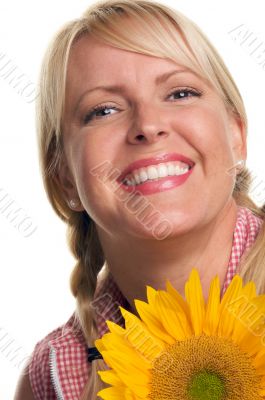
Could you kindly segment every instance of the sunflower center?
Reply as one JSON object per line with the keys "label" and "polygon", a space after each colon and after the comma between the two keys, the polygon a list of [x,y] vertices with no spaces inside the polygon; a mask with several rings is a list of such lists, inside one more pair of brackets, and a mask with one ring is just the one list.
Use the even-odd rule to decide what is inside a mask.
{"label": "sunflower center", "polygon": [[187,389],[190,400],[198,400],[202,399],[209,400],[221,400],[225,393],[225,388],[224,383],[220,377],[216,374],[206,370],[200,372],[192,377]]}
{"label": "sunflower center", "polygon": [[200,335],[186,340],[180,341],[168,346],[165,352],[155,359],[151,371],[150,389],[148,398],[154,400],[249,400],[262,400],[260,389],[261,385],[261,379],[252,363],[249,355],[241,350],[239,346],[231,340],[226,338],[204,335]]}

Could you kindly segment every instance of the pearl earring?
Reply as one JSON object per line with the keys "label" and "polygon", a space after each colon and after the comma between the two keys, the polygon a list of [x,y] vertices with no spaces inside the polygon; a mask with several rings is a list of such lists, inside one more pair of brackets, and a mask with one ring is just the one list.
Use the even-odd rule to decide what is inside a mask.
{"label": "pearl earring", "polygon": [[70,208],[75,209],[80,204],[79,200],[75,199],[71,199],[69,202],[69,204]]}
{"label": "pearl earring", "polygon": [[240,170],[244,168],[245,164],[245,160],[243,159],[239,160],[236,164],[236,167]]}

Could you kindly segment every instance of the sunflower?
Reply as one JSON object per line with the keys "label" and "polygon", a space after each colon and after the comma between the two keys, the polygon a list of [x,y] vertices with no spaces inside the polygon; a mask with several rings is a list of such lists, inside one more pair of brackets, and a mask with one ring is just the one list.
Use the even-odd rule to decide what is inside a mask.
{"label": "sunflower", "polygon": [[265,295],[256,295],[255,283],[250,282],[243,286],[241,276],[235,275],[224,295],[220,301],[220,284],[218,275],[212,280],[207,301],[204,300],[199,274],[197,269],[193,269],[185,286],[185,300],[167,280],[165,290],[156,290],[147,285],[147,302],[135,300],[135,306],[139,317],[120,307],[125,323],[125,328],[107,320],[109,331],[94,343],[110,369],[98,372],[103,382],[112,385],[99,391],[97,395],[106,400],[238,400],[256,400],[265,399]]}

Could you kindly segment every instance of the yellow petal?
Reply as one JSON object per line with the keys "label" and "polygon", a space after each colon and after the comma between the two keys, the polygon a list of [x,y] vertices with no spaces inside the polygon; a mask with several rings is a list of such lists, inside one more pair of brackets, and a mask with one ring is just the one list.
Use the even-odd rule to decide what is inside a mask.
{"label": "yellow petal", "polygon": [[124,396],[124,400],[132,400],[145,399],[145,397],[139,396],[139,397],[134,394],[129,388],[126,388],[124,394],[125,398]]}
{"label": "yellow petal", "polygon": [[122,373],[128,376],[128,369],[133,376],[138,375],[137,381],[142,384],[143,382],[147,382],[149,378],[150,374],[148,366],[146,366],[144,360],[140,363],[136,358],[132,359],[130,354],[126,354],[116,351],[111,350],[109,351],[103,351],[102,355],[108,366],[109,366],[117,372],[117,374]]}
{"label": "yellow petal", "polygon": [[185,315],[180,308],[175,310],[171,308],[172,302],[170,302],[170,295],[166,292],[162,291],[158,291],[158,294],[156,298],[156,307],[158,311],[159,318],[160,318],[167,333],[172,335],[175,340],[184,340],[191,336],[190,328]]}
{"label": "yellow petal", "polygon": [[120,326],[113,322],[109,320],[106,320],[106,323],[111,333],[112,332],[118,334],[122,336],[126,333],[126,330]]}
{"label": "yellow petal", "polygon": [[97,396],[101,397],[104,400],[124,400],[125,396],[125,388],[123,387],[109,387],[111,388],[107,388],[100,390],[97,394]]}
{"label": "yellow petal", "polygon": [[107,370],[105,371],[98,371],[98,375],[99,375],[102,381],[113,386],[123,386],[123,382],[113,370]]}
{"label": "yellow petal", "polygon": [[126,385],[130,390],[127,394],[127,396],[136,396],[141,399],[146,398],[150,392],[149,385],[149,381],[145,383],[140,383],[139,380],[138,375],[132,376],[127,372],[126,374],[122,373],[119,374],[121,378],[126,384]]}
{"label": "yellow petal", "polygon": [[[135,364],[131,359],[131,355],[126,354],[115,351],[104,351],[102,355],[107,364],[113,368],[116,372],[118,376],[126,386],[130,388],[133,393],[141,398],[146,397],[149,390],[148,387],[150,380],[150,372],[144,368],[142,364],[135,365]],[[130,371],[130,374],[127,372]]]}
{"label": "yellow petal", "polygon": [[236,315],[235,325],[234,330],[232,337],[234,340],[236,339],[238,343],[248,345],[251,340],[252,344],[251,351],[258,351],[262,343],[262,339],[265,335],[265,296],[263,295],[255,298],[248,299],[244,299],[244,303],[242,300],[242,305],[239,309]]}
{"label": "yellow petal", "polygon": [[204,301],[201,284],[199,274],[197,270],[193,268],[188,280],[185,286],[185,293],[186,299],[190,309],[191,321],[195,335],[200,335],[202,332],[203,324],[205,313],[205,306]]}
{"label": "yellow petal", "polygon": [[156,338],[146,327],[141,320],[131,313],[121,307],[120,308],[121,312],[125,320],[126,330],[126,338],[137,351],[145,358],[150,361],[152,361],[158,356],[159,356],[164,349],[163,343],[159,342]]}
{"label": "yellow petal", "polygon": [[218,335],[227,337],[231,337],[234,329],[235,324],[235,320],[238,308],[237,307],[242,303],[242,297],[246,296],[242,291],[242,279],[239,275],[235,275],[227,289],[221,301],[220,310],[220,323],[218,329]]}
{"label": "yellow petal", "polygon": [[251,299],[255,297],[256,297],[256,287],[254,282],[252,281],[249,282],[244,286],[242,290],[245,295],[250,299]]}
{"label": "yellow petal", "polygon": [[115,333],[107,333],[105,334],[104,334],[101,340],[105,349],[110,350],[116,350],[122,352],[127,352],[127,351],[132,353],[135,354],[135,353],[128,342],[127,342],[125,338],[120,336]]}
{"label": "yellow petal", "polygon": [[190,314],[188,305],[186,301],[185,300],[172,285],[168,279],[166,282],[166,288],[168,292],[176,301],[185,313],[188,319],[190,316]]}
{"label": "yellow petal", "polygon": [[182,304],[179,303],[179,298],[174,297],[171,293],[165,292],[163,293],[165,293],[164,297],[168,303],[168,306],[174,311],[175,309],[176,314],[177,314],[181,324],[186,333],[187,337],[188,337],[192,336],[193,332],[192,326],[191,324],[190,313],[187,302],[186,307],[182,307]]}
{"label": "yellow petal", "polygon": [[257,371],[257,373],[262,375],[264,380],[265,380],[265,350],[263,347],[263,350],[258,353],[254,358],[253,356],[253,360],[252,362]]}
{"label": "yellow petal", "polygon": [[106,349],[102,340],[103,339],[96,339],[94,343],[97,349],[101,354],[102,352],[102,351],[106,350]]}
{"label": "yellow petal", "polygon": [[231,334],[231,338],[239,343],[243,340],[246,334],[250,334],[246,331],[246,325],[244,322],[244,318],[248,318],[248,317],[253,311],[253,306],[250,301],[246,296],[246,295],[241,293],[238,297],[231,301],[227,308],[228,312],[229,314],[230,312],[230,318],[234,318],[234,326],[233,330]]}
{"label": "yellow petal", "polygon": [[157,292],[155,289],[147,285],[146,287],[147,289],[147,296],[148,302],[150,305],[154,305],[155,304],[155,300]]}
{"label": "yellow petal", "polygon": [[162,346],[162,342],[169,344],[173,344],[175,342],[172,336],[165,332],[164,328],[160,320],[159,320],[155,304],[151,306],[148,304],[144,302],[139,300],[135,300],[135,304],[137,309],[137,311],[141,319],[145,324],[150,332],[152,332],[155,337],[159,340]]}
{"label": "yellow petal", "polygon": [[105,334],[104,336],[105,346],[108,350],[103,351],[101,354],[103,354],[107,351],[108,353],[113,352],[121,355],[123,361],[127,360],[128,363],[131,364],[144,371],[147,369],[151,368],[151,362],[128,343],[128,345],[125,344],[126,339],[123,339],[112,333],[108,334],[110,335]]}
{"label": "yellow petal", "polygon": [[217,275],[212,281],[210,287],[208,299],[206,307],[205,318],[203,325],[203,332],[207,334],[208,335],[214,335],[216,334],[220,318],[220,283],[219,278]]}

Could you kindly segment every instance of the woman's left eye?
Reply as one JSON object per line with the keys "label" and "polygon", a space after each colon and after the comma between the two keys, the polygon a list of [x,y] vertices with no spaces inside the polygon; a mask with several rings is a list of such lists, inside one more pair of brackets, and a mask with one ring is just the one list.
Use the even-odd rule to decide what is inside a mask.
{"label": "woman's left eye", "polygon": [[174,90],[174,91],[170,93],[168,97],[172,97],[170,96],[175,95],[180,96],[176,99],[178,100],[179,99],[191,97],[195,96],[199,97],[203,94],[200,92],[196,91],[193,89],[188,88],[184,88],[182,89]]}

